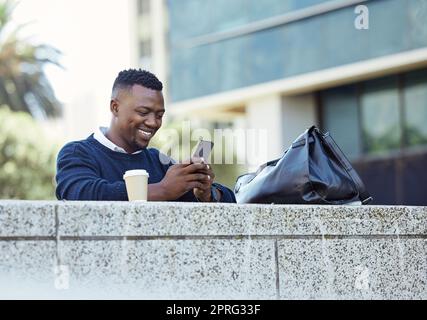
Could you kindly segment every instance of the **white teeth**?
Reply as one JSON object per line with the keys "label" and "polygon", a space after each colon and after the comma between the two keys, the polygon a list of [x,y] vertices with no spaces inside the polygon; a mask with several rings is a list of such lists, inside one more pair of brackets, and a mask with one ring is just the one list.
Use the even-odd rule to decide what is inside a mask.
{"label": "white teeth", "polygon": [[152,133],[144,131],[140,129],[138,129],[141,133],[148,137],[149,137],[153,134]]}

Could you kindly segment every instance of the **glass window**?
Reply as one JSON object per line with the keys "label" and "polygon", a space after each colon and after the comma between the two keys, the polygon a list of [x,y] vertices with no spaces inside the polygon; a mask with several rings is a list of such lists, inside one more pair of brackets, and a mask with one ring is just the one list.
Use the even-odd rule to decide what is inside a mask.
{"label": "glass window", "polygon": [[[424,21],[423,8],[420,1],[408,1],[394,0],[369,2],[370,26],[369,30],[357,30],[354,26],[354,5],[344,8],[272,28],[198,46],[192,47],[180,46],[193,37],[232,28],[282,13],[314,5],[321,1],[313,0],[266,0],[267,6],[264,1],[246,0],[211,0],[189,0],[175,1],[171,0],[169,4],[170,28],[170,37],[171,95],[173,102],[208,95],[293,76],[375,58],[427,46],[427,25]],[[186,81],[200,84],[200,79],[210,81],[204,85],[193,85],[183,88]]]}
{"label": "glass window", "polygon": [[422,144],[427,144],[427,69],[409,73],[405,75],[404,80],[405,84],[404,91],[405,121],[406,141],[409,146],[421,145]]}
{"label": "glass window", "polygon": [[150,70],[152,66],[151,46],[151,42],[148,38],[148,40],[141,40],[140,42],[139,63],[142,68]]}
{"label": "glass window", "polygon": [[172,37],[173,41],[177,41],[211,33],[219,32],[236,28],[252,22],[254,22],[312,6],[327,2],[332,0],[265,0],[261,1],[257,0],[181,0],[169,0],[168,5],[172,29]]}
{"label": "glass window", "polygon": [[[338,144],[349,158],[357,157],[363,154],[383,154],[404,147],[427,145],[427,68],[403,74],[402,100],[399,96],[398,76],[387,77],[361,83],[360,85],[345,86],[326,90],[321,93],[323,129],[329,131]],[[402,136],[404,131],[406,138],[404,144]],[[357,86],[362,87],[358,94]]]}
{"label": "glass window", "polygon": [[370,81],[364,83],[364,89],[360,99],[361,105],[361,122],[364,148],[367,154],[380,154],[400,147],[401,135],[399,109],[399,98],[397,84],[397,77],[391,77]]}
{"label": "glass window", "polygon": [[329,131],[332,137],[337,143],[347,157],[351,158],[359,156],[361,152],[360,147],[360,141],[359,124],[357,105],[356,86],[346,86],[324,91],[321,96],[323,108],[323,127],[324,131]]}
{"label": "glass window", "polygon": [[140,57],[144,57],[151,56],[151,42],[148,38],[148,40],[141,40],[140,43]]}
{"label": "glass window", "polygon": [[[138,13],[139,15],[148,14],[150,10],[150,0],[137,0]],[[155,0],[157,1],[159,0]]]}

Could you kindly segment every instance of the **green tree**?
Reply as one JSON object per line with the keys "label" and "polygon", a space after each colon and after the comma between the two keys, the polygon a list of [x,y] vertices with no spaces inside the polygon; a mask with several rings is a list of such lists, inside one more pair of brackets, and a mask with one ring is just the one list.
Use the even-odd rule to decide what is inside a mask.
{"label": "green tree", "polygon": [[1,121],[0,128],[0,199],[35,199],[39,200],[50,199],[54,199],[54,184],[55,164],[56,156],[59,146],[54,146],[44,135],[42,130],[39,126],[28,113],[20,112],[12,112],[7,106],[0,106],[0,117]]}
{"label": "green tree", "polygon": [[0,104],[6,104],[14,111],[21,111],[29,113],[34,117],[43,119],[47,117],[58,116],[61,112],[61,106],[54,94],[52,87],[46,77],[43,69],[46,64],[54,64],[60,67],[58,60],[60,53],[57,49],[43,44],[35,45],[19,37],[19,32],[26,25],[21,25],[17,27],[13,27],[11,23],[11,15],[16,5],[15,3],[9,0],[0,0]]}

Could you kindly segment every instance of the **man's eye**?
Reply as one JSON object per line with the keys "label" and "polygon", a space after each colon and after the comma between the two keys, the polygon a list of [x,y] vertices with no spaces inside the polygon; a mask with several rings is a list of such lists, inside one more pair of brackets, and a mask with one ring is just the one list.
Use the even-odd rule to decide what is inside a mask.
{"label": "man's eye", "polygon": [[149,114],[146,112],[138,112],[139,115],[143,116],[147,116]]}
{"label": "man's eye", "polygon": [[164,114],[157,114],[157,118],[160,119],[162,119]]}

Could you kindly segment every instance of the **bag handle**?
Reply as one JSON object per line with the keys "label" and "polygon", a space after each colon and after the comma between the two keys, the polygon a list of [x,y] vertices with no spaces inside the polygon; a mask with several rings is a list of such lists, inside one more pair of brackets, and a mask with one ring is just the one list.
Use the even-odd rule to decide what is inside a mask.
{"label": "bag handle", "polygon": [[363,205],[370,203],[373,199],[367,191],[364,184],[342,151],[328,132],[324,134],[321,133],[319,129],[315,128],[316,131],[320,134],[324,141],[328,146],[338,160],[343,166],[346,171],[350,176],[355,184],[359,192],[359,198]]}
{"label": "bag handle", "polygon": [[[311,136],[314,129],[316,129],[315,126],[311,126],[313,127],[308,128],[305,133],[305,137],[299,141],[297,143],[295,146],[296,147],[304,146],[306,151],[307,167],[307,171],[309,175],[310,173],[310,143],[314,143],[314,138]],[[330,201],[326,199],[326,196],[320,195],[315,189],[313,185],[310,180],[311,179],[308,179],[311,186],[312,190],[316,192],[324,202],[325,203],[330,205],[335,204]],[[299,142],[302,140],[303,142],[304,143]],[[292,147],[294,148],[294,144]]]}

